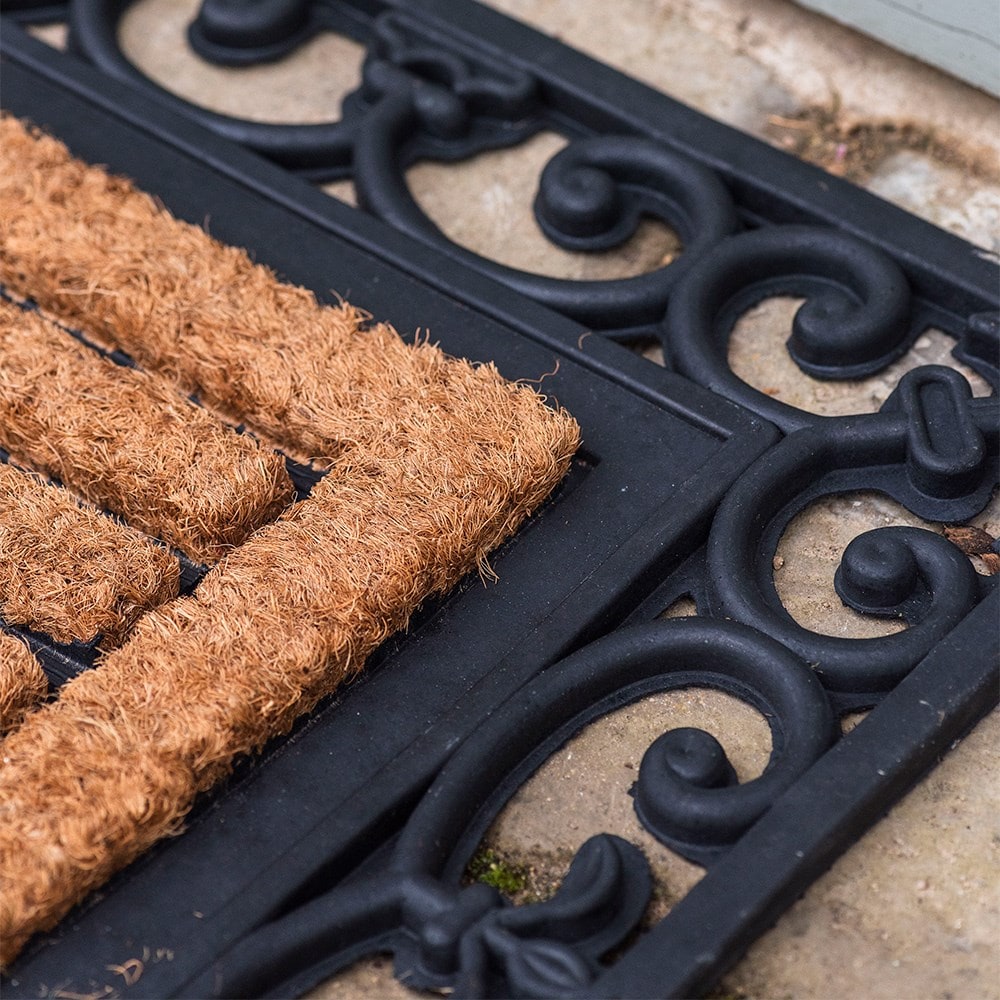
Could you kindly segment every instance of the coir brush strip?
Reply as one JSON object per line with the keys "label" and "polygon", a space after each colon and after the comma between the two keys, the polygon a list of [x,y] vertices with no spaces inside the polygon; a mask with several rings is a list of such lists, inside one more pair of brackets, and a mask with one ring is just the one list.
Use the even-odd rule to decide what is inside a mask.
{"label": "coir brush strip", "polygon": [[79,504],[66,491],[40,482],[35,476],[0,463],[0,615],[6,622],[46,633],[59,643],[86,642],[100,635],[105,649],[119,642],[142,613],[176,596],[179,585],[179,564],[170,552],[137,532]]}
{"label": "coir brush strip", "polygon": [[48,682],[39,662],[24,643],[12,636],[0,632],[0,737],[15,729],[29,712],[41,703],[48,691]]}
{"label": "coir brush strip", "polygon": [[[361,667],[369,653],[401,627],[425,598],[445,592],[473,568],[484,572],[489,551],[516,530],[562,478],[578,445],[578,426],[565,412],[550,409],[530,387],[504,382],[495,369],[448,357],[427,342],[407,347],[388,326],[363,327],[351,307],[322,308],[308,292],[282,285],[238,250],[219,246],[194,227],[183,226],[124,183],[69,159],[59,144],[30,136],[8,119],[2,156],[10,161],[3,185],[4,280],[90,331],[86,317],[104,316],[108,331],[131,330],[118,341],[145,365],[152,359],[220,410],[245,413],[278,440],[287,420],[296,443],[333,464],[308,497],[233,551],[206,576],[195,592],[145,616],[128,643],[61,688],[60,697],[29,718],[6,742],[0,780],[0,960],[7,965],[32,933],[53,926],[70,907],[156,840],[177,830],[194,798],[228,770],[234,757],[260,747]],[[120,242],[153,229],[144,251],[163,268],[138,269],[127,253],[89,252],[78,259],[85,283],[75,281],[68,256],[23,268],[24,220],[42,226],[36,250],[77,245],[103,226],[121,225]],[[61,219],[32,220],[32,193],[56,184],[45,158],[81,181],[86,207],[67,194],[45,203],[63,209]],[[50,265],[63,284],[56,295],[47,280]],[[198,275],[209,275],[211,288],[198,288]],[[157,289],[151,299],[139,297],[146,284]],[[159,347],[143,352],[146,334]]]}
{"label": "coir brush strip", "polygon": [[221,245],[199,228],[177,220],[127,181],[73,159],[61,142],[33,133],[10,117],[0,120],[0,281],[103,344],[123,350],[145,368],[160,372],[207,406],[249,427],[297,458],[328,464],[345,451],[385,433],[385,422],[401,397],[406,374],[397,382],[391,373],[409,369],[409,350],[388,326],[365,324],[366,316],[346,303],[339,307],[320,306],[310,291],[279,282],[268,269],[254,264],[243,250]]}
{"label": "coir brush strip", "polygon": [[57,479],[95,505],[116,512],[134,526],[165,541],[198,562],[213,562],[247,537],[253,529],[277,516],[293,497],[294,490],[280,457],[221,424],[215,417],[181,397],[164,380],[116,364],[87,349],[34,312],[0,299],[0,442],[18,462]]}
{"label": "coir brush strip", "polygon": [[177,830],[195,795],[224,774],[234,756],[259,747],[354,672],[380,642],[403,626],[423,597],[448,589],[515,528],[561,478],[576,441],[571,421],[544,408],[531,391],[503,384],[490,370],[442,360],[442,367],[457,376],[441,386],[446,395],[465,382],[468,393],[462,413],[438,418],[426,447],[450,425],[452,437],[440,440],[434,456],[395,449],[335,469],[291,513],[260,531],[207,575],[196,592],[144,617],[128,643],[64,687],[58,699],[33,716],[6,741],[0,780],[0,945],[6,964],[33,932],[53,925],[77,901],[156,840]]}

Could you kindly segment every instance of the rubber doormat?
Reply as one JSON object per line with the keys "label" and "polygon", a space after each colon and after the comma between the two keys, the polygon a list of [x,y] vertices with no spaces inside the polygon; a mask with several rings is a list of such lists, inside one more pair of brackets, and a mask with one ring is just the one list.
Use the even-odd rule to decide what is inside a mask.
{"label": "rubber doormat", "polygon": [[[391,949],[407,982],[482,995],[686,995],[701,990],[995,698],[996,653],[982,644],[992,588],[950,544],[917,531],[863,536],[843,558],[840,595],[855,607],[907,616],[911,628],[884,641],[827,642],[787,621],[767,573],[779,534],[793,515],[818,496],[875,485],[926,518],[963,521],[984,504],[996,479],[996,402],[975,400],[942,369],[926,369],[904,379],[880,414],[850,421],[817,420],[733,385],[720,351],[736,313],[776,289],[828,296],[797,324],[791,350],[805,368],[847,375],[876,367],[901,351],[930,317],[960,338],[962,354],[995,379],[992,268],[944,253],[957,242],[892,210],[892,238],[915,233],[926,254],[900,254],[841,232],[877,229],[867,195],[853,203],[845,185],[809,212],[795,202],[809,176],[789,168],[785,193],[766,203],[749,177],[693,165],[653,134],[629,143],[586,135],[550,173],[538,218],[567,245],[612,241],[621,227],[598,179],[582,224],[557,193],[579,167],[618,173],[640,163],[640,176],[624,177],[625,205],[677,218],[677,177],[683,178],[688,264],[609,289],[507,275],[445,246],[413,217],[396,173],[411,156],[513,140],[548,112],[509,69],[533,61],[566,84],[576,66],[566,51],[512,26],[492,35],[511,43],[502,88],[475,79],[497,62],[472,45],[470,74],[445,74],[475,110],[473,129],[448,137],[449,106],[425,80],[424,127],[413,132],[413,103],[402,99],[387,64],[420,74],[419,42],[466,46],[477,18],[495,17],[470,6],[451,24],[430,5],[424,15],[387,9],[377,23],[356,12],[350,27],[371,42],[370,83],[347,108],[371,127],[295,154],[247,131],[245,141],[313,177],[343,171],[350,147],[369,209],[398,230],[335,204],[302,182],[153,104],[5,29],[4,104],[63,138],[77,155],[130,176],[189,222],[211,219],[212,233],[323,297],[334,287],[402,331],[429,325],[448,353],[495,362],[506,377],[535,379],[579,420],[584,444],[562,489],[494,562],[501,582],[490,592],[471,579],[381,648],[363,679],[201,804],[184,836],[154,851],[27,953],[10,974],[26,994],[42,984],[99,992],[150,941],[171,954],[119,989],[136,995],[292,993],[367,951]],[[652,691],[694,682],[725,688],[765,711],[775,736],[776,755],[762,778],[739,786],[705,733],[670,732],[648,750],[634,793],[643,824],[675,849],[709,867],[698,888],[608,967],[599,962],[639,921],[650,888],[641,857],[624,842],[605,836],[585,846],[556,898],[512,909],[484,888],[461,889],[460,873],[489,817],[525,775],[569,734],[609,709]],[[77,10],[78,45],[108,71],[106,21]],[[664,339],[673,372],[656,369],[614,343],[653,331]],[[870,298],[844,349],[829,345],[828,318]],[[694,595],[701,617],[681,623],[643,624],[681,593]],[[837,712],[879,704],[851,736],[836,740]],[[614,111],[575,107],[590,129],[613,133]],[[655,110],[652,96],[630,102],[627,80],[618,95],[634,121]],[[317,28],[334,5],[315,4],[288,44]],[[572,110],[560,86],[548,87],[552,115]],[[831,787],[852,791],[832,804]],[[789,275],[789,257],[808,265]]]}

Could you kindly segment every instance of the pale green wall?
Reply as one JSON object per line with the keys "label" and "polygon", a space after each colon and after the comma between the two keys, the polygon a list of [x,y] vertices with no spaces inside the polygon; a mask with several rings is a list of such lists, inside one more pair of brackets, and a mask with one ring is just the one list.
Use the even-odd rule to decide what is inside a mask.
{"label": "pale green wall", "polygon": [[898,49],[938,67],[1000,97],[1000,0],[844,0],[799,0],[802,4],[867,33]]}

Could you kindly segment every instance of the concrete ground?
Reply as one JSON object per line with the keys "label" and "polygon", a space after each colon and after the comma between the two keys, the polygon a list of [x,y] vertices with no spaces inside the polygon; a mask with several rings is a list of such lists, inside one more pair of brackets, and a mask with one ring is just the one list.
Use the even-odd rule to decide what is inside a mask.
{"label": "concrete ground", "polygon": [[[992,252],[1000,251],[1000,134],[997,100],[784,0],[619,0],[609,18],[608,5],[591,0],[493,0],[493,5],[732,125],[825,166]],[[992,713],[902,804],[833,866],[725,978],[718,996],[1000,998],[999,752],[1000,715]],[[627,792],[646,746],[666,728],[699,725],[720,737],[743,780],[761,771],[769,751],[768,727],[752,709],[714,692],[691,691],[653,697],[608,716],[567,744],[521,789],[485,838],[485,863],[499,865],[526,899],[551,891],[577,847],[594,832],[612,831],[638,843],[647,853],[658,878],[653,917],[661,916],[700,876],[700,870],[661,847],[638,826]],[[511,151],[487,154],[460,165],[418,164],[408,176],[417,199],[451,238],[495,259],[552,274],[586,278],[637,273],[654,267],[678,248],[672,232],[650,222],[624,247],[598,256],[566,253],[548,245],[533,222],[530,207],[539,171],[564,140],[546,133]],[[320,38],[278,66],[236,71],[203,66],[184,48],[181,34],[196,0],[142,0],[127,18],[122,39],[136,61],[174,90],[214,108],[269,120],[317,121],[335,116],[341,94],[356,85],[362,52],[357,45],[335,37]],[[883,628],[845,610],[832,589],[833,572],[850,537],[881,524],[922,523],[882,497],[860,494],[816,504],[789,526],[775,561],[775,580],[791,613],[802,623],[831,634],[873,635]],[[829,414],[877,409],[903,368],[929,361],[950,363],[948,337],[930,331],[892,373],[849,385],[816,382],[799,373],[782,348],[795,302],[771,299],[742,319],[731,350],[735,368],[749,381],[794,404]],[[376,957],[359,963],[315,991],[317,999],[409,996],[392,978],[390,961]],[[976,523],[1000,535],[1000,505],[997,498]],[[329,186],[330,194],[351,201],[350,183]],[[967,371],[977,393],[987,387]]]}

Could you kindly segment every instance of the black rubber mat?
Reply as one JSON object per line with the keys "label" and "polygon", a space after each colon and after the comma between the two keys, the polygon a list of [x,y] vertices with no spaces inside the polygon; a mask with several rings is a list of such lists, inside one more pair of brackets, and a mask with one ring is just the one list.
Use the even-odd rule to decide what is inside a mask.
{"label": "black rubber mat", "polygon": [[[998,480],[997,268],[964,243],[846,183],[724,127],[524,27],[470,2],[270,2],[239,6],[206,0],[190,40],[205,58],[239,64],[280,56],[320,30],[339,30],[368,47],[362,83],[331,126],[264,126],[207,113],[165,93],[127,62],[115,38],[124,3],[70,3],[72,57],[53,52],[5,20],[2,39],[3,107],[62,138],[76,155],[131,177],[180,217],[198,223],[327,300],[334,289],[403,332],[429,327],[446,352],[496,364],[507,378],[535,379],[581,423],[584,444],[563,487],[496,558],[497,585],[467,581],[380,650],[361,679],[200,802],[184,835],[157,847],[27,949],[3,981],[4,996],[37,996],[40,989],[133,996],[290,996],[368,952],[392,951],[404,982],[468,996],[689,996],[707,991],[763,930],[998,700],[997,578],[979,577],[956,546],[929,530],[885,528],[860,536],[845,550],[836,586],[854,609],[906,619],[906,631],[878,639],[833,639],[798,626],[780,604],[770,569],[779,537],[793,516],[820,497],[863,488],[881,491],[926,520],[961,523],[985,507]],[[513,908],[486,886],[463,886],[461,874],[487,824],[526,776],[572,733],[608,711],[652,692],[692,684],[724,689],[762,710],[771,726],[775,752],[762,776],[740,785],[716,739],[691,728],[666,733],[646,751],[634,790],[637,815],[653,836],[709,869],[704,879],[653,929],[634,935],[650,893],[650,874],[638,848],[607,834],[587,842],[552,900]],[[572,139],[543,172],[535,212],[549,239],[569,249],[604,249],[623,240],[643,214],[661,218],[680,232],[685,250],[675,262],[640,278],[574,283],[505,268],[450,243],[420,211],[405,185],[404,168],[419,158],[458,159],[521,139],[550,127]],[[886,368],[931,324],[956,338],[955,354],[991,382],[995,395],[974,400],[964,379],[938,365],[909,372],[877,414],[818,418],[745,385],[728,367],[726,344],[739,313],[774,293],[804,296],[787,347],[803,371],[827,379],[855,379]],[[364,212],[325,196],[312,181],[352,176]],[[160,949],[133,984],[107,971],[146,949]],[[667,368],[648,363],[624,344],[653,337],[663,345]],[[665,622],[656,616],[680,595],[695,598],[697,617]],[[8,3],[22,19],[67,15],[64,7]],[[865,721],[841,738],[838,715],[875,705]]]}

